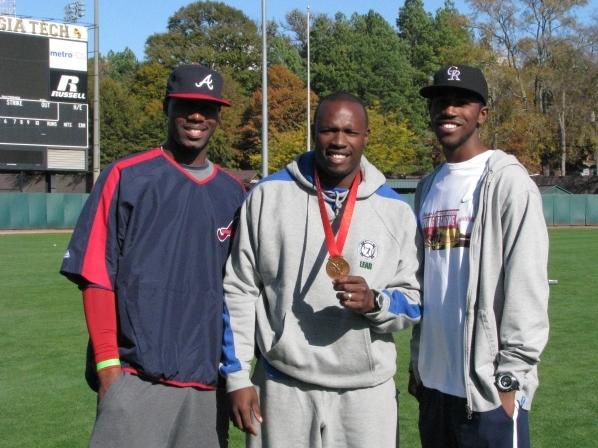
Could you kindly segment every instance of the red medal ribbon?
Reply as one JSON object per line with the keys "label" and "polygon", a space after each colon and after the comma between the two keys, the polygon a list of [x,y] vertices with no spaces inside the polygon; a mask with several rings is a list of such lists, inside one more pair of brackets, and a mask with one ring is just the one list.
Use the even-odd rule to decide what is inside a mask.
{"label": "red medal ribbon", "polygon": [[361,173],[358,172],[351,185],[342,216],[336,239],[333,233],[332,227],[326,211],[322,188],[320,182],[317,170],[314,170],[314,177],[315,181],[319,207],[324,230],[326,243],[329,254],[333,257],[341,255],[349,229],[356,200],[358,187],[361,180]]}

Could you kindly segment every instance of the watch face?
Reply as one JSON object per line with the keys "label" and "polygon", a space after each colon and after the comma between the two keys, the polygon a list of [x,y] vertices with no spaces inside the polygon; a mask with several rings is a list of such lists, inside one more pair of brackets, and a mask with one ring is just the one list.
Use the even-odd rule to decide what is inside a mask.
{"label": "watch face", "polygon": [[508,392],[514,390],[519,390],[519,384],[517,380],[512,376],[508,374],[499,374],[496,379],[496,385],[499,390],[503,392]]}
{"label": "watch face", "polygon": [[511,388],[513,382],[511,377],[507,375],[502,375],[504,376],[499,377],[499,384],[501,388],[506,389],[510,389],[510,386]]}

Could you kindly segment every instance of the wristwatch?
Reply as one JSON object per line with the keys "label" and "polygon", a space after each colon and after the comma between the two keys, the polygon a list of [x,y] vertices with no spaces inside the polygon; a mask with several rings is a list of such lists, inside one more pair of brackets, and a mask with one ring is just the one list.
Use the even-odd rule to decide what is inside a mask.
{"label": "wristwatch", "polygon": [[515,390],[519,390],[519,383],[517,379],[513,376],[507,373],[500,373],[495,376],[495,384],[497,388],[500,392],[509,392]]}
{"label": "wristwatch", "polygon": [[376,290],[371,290],[374,294],[374,309],[370,312],[376,312],[381,311],[384,303],[384,296],[380,292]]}

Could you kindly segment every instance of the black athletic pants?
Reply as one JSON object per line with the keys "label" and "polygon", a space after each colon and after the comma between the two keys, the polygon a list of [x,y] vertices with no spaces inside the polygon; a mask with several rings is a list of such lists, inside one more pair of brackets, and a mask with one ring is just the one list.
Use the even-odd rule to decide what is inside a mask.
{"label": "black athletic pants", "polygon": [[419,419],[419,426],[422,448],[530,448],[528,417],[528,412],[520,408],[516,411],[517,419],[509,417],[502,407],[486,412],[474,412],[468,417],[465,399],[445,394],[433,389],[423,388],[419,397],[420,414]]}

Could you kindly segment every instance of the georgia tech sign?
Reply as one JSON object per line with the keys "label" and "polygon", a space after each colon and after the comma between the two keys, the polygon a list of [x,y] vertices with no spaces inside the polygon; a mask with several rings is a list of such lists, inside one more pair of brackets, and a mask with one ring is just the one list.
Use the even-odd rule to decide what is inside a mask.
{"label": "georgia tech sign", "polygon": [[82,41],[87,41],[87,29],[81,26],[30,19],[21,18],[17,17],[0,15],[0,32],[6,32],[27,34],[66,39]]}

